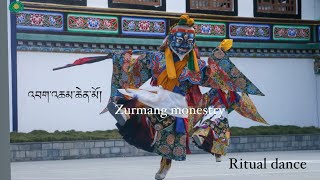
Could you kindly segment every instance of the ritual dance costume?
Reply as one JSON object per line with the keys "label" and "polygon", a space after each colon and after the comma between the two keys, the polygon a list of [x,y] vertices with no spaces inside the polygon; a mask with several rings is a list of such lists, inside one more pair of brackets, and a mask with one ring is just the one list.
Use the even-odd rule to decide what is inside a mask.
{"label": "ritual dance costume", "polygon": [[[193,27],[195,21],[187,15],[182,15],[178,24],[174,25],[158,51],[114,51],[103,59],[112,58],[113,62],[113,75],[111,85],[111,94],[108,106],[104,112],[109,111],[117,121],[116,125],[125,141],[138,148],[150,152],[154,152],[162,156],[159,170],[156,174],[155,179],[164,179],[171,166],[172,160],[179,161],[184,161],[189,153],[189,136],[198,147],[215,156],[217,161],[221,161],[221,155],[225,155],[230,139],[230,132],[228,120],[228,113],[235,111],[243,116],[255,121],[267,124],[257,111],[257,110],[247,94],[265,96],[230,60],[226,52],[232,47],[232,40],[226,39],[211,52],[207,61],[201,59],[196,44],[196,33]],[[165,115],[160,112],[154,113],[120,113],[127,109],[140,108],[156,109],[161,107],[169,109],[173,107],[186,108],[219,108],[224,109],[224,113],[219,116],[210,113],[190,114],[170,114]],[[74,63],[77,65],[99,61],[102,57],[82,58]],[[140,87],[151,78],[150,84],[156,89],[145,89]],[[200,86],[211,88],[208,92],[201,94]]]}

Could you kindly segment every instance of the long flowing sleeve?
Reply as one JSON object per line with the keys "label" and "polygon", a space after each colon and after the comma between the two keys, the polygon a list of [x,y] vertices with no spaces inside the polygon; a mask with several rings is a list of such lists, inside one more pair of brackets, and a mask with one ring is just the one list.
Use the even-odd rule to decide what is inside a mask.
{"label": "long flowing sleeve", "polygon": [[210,87],[216,89],[226,90],[230,91],[241,92],[248,94],[255,95],[264,96],[264,94],[236,67],[231,61],[229,57],[226,52],[221,49],[217,47],[210,55],[208,59],[208,63],[204,73],[204,77],[201,85],[206,87]]}
{"label": "long flowing sleeve", "polygon": [[[209,56],[206,68],[203,71],[204,76],[201,85],[203,86],[212,88],[213,89],[203,96],[209,96],[210,104],[220,105],[218,103],[224,103],[229,112],[234,110],[241,115],[254,121],[260,122],[266,124],[267,123],[261,116],[258,112],[254,104],[250,98],[249,98],[248,94],[255,95],[264,96],[264,94],[242,73],[231,61],[225,50],[220,47],[216,47],[213,51]],[[217,98],[217,101],[213,100]]]}
{"label": "long flowing sleeve", "polygon": [[113,62],[113,74],[111,84],[111,97],[119,95],[117,89],[124,89],[129,88],[136,89],[138,88],[149,79],[152,77],[150,67],[150,63],[152,56],[152,52],[144,52],[135,54],[131,51],[120,51],[122,52],[115,53],[112,58]]}

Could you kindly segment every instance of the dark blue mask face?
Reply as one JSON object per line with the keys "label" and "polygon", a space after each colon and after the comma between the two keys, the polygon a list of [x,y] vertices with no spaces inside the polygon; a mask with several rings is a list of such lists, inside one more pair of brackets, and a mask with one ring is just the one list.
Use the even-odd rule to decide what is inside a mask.
{"label": "dark blue mask face", "polygon": [[177,32],[169,36],[170,48],[175,54],[179,56],[180,60],[182,60],[184,56],[190,52],[193,49],[195,41],[195,37],[193,33],[187,33]]}

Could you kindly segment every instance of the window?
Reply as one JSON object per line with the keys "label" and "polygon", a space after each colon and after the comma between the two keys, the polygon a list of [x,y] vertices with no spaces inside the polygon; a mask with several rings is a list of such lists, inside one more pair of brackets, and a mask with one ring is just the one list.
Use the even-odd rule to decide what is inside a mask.
{"label": "window", "polygon": [[23,1],[30,2],[45,3],[57,4],[68,5],[86,6],[87,6],[87,0],[25,0]]}
{"label": "window", "polygon": [[165,11],[166,9],[166,0],[109,0],[109,7],[114,8],[120,8],[137,9],[152,10],[156,10]]}
{"label": "window", "polygon": [[229,15],[237,15],[237,0],[187,0],[187,12],[196,13],[206,13],[210,14]]}
{"label": "window", "polygon": [[255,17],[267,17],[286,18],[292,18],[301,19],[301,0],[254,0],[254,11]]}

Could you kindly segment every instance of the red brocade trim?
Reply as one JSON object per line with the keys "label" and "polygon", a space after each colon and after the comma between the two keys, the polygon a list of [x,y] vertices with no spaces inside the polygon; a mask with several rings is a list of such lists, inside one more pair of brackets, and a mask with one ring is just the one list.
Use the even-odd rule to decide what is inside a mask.
{"label": "red brocade trim", "polygon": [[232,103],[236,100],[236,96],[234,91],[230,91],[230,102]]}
{"label": "red brocade trim", "polygon": [[153,78],[152,77],[150,84],[152,86],[157,86],[158,82],[157,84],[157,79]]}
{"label": "red brocade trim", "polygon": [[215,105],[219,100],[219,98],[217,97],[215,98],[214,99],[211,105],[215,106]]}
{"label": "red brocade trim", "polygon": [[199,51],[197,47],[195,45],[194,50],[198,59],[200,59]]}
{"label": "red brocade trim", "polygon": [[221,99],[223,103],[226,107],[227,109],[228,107],[228,105],[227,100],[225,96],[225,93],[221,90],[219,88],[218,92]]}
{"label": "red brocade trim", "polygon": [[191,151],[189,145],[190,141],[189,143],[189,134],[188,130],[189,126],[188,118],[184,118],[184,122],[186,133],[186,154],[191,154]]}
{"label": "red brocade trim", "polygon": [[192,87],[188,89],[186,96],[187,102],[188,102],[188,106],[195,106],[200,102],[202,98],[202,94],[198,85],[193,85]]}

